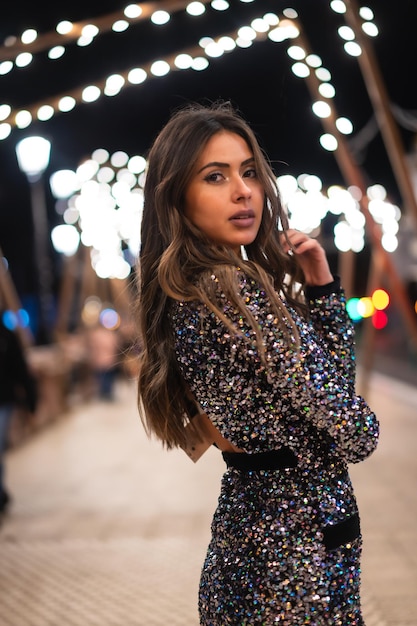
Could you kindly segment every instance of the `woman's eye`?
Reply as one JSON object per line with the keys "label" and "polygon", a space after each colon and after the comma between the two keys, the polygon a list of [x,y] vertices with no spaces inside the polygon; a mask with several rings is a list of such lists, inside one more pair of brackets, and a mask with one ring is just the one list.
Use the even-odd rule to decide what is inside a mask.
{"label": "woman's eye", "polygon": [[213,183],[219,182],[223,179],[222,174],[219,172],[213,172],[205,176],[204,180],[208,182],[215,182]]}
{"label": "woman's eye", "polygon": [[255,169],[254,168],[250,168],[244,172],[244,177],[251,178],[255,178],[257,177],[257,173]]}

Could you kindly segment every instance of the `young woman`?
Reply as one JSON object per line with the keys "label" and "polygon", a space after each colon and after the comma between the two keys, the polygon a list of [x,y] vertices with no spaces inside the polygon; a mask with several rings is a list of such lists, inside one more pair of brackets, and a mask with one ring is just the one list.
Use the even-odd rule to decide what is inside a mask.
{"label": "young woman", "polygon": [[212,526],[212,537],[201,576],[199,606],[201,624],[209,626],[242,625],[320,625],[343,626],[363,624],[360,603],[360,559],[361,540],[357,507],[346,464],[363,460],[377,447],[378,421],[364,400],[355,394],[353,334],[338,279],[332,276],[323,248],[307,235],[288,228],[287,217],[281,205],[273,174],[249,126],[227,103],[209,106],[189,106],[175,113],[155,141],[149,155],[145,192],[139,274],[139,317],[142,349],[139,376],[139,407],[146,428],[169,448],[187,445],[187,425],[198,412],[208,416],[213,440],[222,451],[227,465]]}

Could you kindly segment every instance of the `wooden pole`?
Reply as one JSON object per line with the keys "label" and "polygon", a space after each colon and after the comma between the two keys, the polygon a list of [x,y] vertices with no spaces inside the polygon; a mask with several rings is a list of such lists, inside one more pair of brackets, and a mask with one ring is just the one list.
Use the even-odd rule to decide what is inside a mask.
{"label": "wooden pole", "polygon": [[[373,367],[374,361],[376,338],[376,328],[372,323],[372,319],[369,317],[363,320],[363,331],[361,345],[361,356],[362,374],[360,380],[360,384],[359,391],[363,397],[367,395],[369,388],[369,378]],[[384,273],[384,264],[382,256],[376,250],[371,257],[371,264],[368,276],[367,287],[367,293],[370,294],[381,285],[381,281]]]}
{"label": "wooden pole", "polygon": [[[345,138],[338,130],[336,126],[337,113],[333,102],[329,102],[330,110],[330,116],[322,119],[322,123],[325,130],[337,138],[338,146],[334,155],[347,185],[359,187],[361,194],[360,205],[365,218],[367,232],[371,244],[372,254],[378,256],[378,264],[382,262],[394,298],[398,306],[406,327],[415,346],[417,346],[417,319],[410,306],[406,290],[397,271],[390,253],[385,250],[381,243],[382,231],[380,225],[375,222],[368,208],[367,186],[362,171],[356,162]],[[320,84],[315,74],[310,72],[306,80],[313,101],[324,99],[318,89]],[[297,22],[299,32],[298,41],[308,55],[312,52],[302,29],[301,24]]]}
{"label": "wooden pole", "polygon": [[381,133],[406,210],[413,215],[417,224],[417,202],[401,138],[393,118],[388,95],[371,43],[361,28],[361,21],[359,15],[359,8],[356,0],[345,0],[346,10],[346,21],[354,31],[356,39],[363,53],[357,58]]}
{"label": "wooden pole", "polygon": [[[7,308],[17,314],[22,307],[12,279],[3,261],[4,257],[1,247],[0,249],[0,294],[3,298]],[[19,325],[16,330],[25,349],[33,345],[34,339],[30,330],[28,327],[23,327]]]}
{"label": "wooden pole", "polygon": [[338,270],[340,278],[346,294],[346,298],[350,298],[354,295],[354,291],[353,287],[354,283],[355,255],[355,253],[351,250],[339,253],[339,259]]}
{"label": "wooden pole", "polygon": [[114,304],[116,309],[120,314],[123,319],[127,319],[131,317],[132,308],[133,304],[128,283],[126,279],[122,280],[120,279],[112,278],[109,279],[110,283],[110,289],[112,296],[112,300]]}
{"label": "wooden pole", "polygon": [[64,257],[63,262],[63,269],[61,277],[60,291],[59,295],[58,304],[57,320],[55,325],[54,332],[55,338],[60,338],[68,334],[69,328],[68,329],[71,309],[73,307],[76,294],[78,259],[78,249],[75,254],[69,257]]}

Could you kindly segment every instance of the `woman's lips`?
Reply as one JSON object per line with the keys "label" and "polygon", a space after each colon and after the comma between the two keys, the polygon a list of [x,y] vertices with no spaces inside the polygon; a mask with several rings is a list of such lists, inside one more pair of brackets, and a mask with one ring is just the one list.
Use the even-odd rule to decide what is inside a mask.
{"label": "woman's lips", "polygon": [[229,221],[231,221],[236,227],[241,228],[245,228],[249,227],[253,225],[255,220],[255,213],[251,210],[246,211],[241,211],[235,214],[231,217]]}

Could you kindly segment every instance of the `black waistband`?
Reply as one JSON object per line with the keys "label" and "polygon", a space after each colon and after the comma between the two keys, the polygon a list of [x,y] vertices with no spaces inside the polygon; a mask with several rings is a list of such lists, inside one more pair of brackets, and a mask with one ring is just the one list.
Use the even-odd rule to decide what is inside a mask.
{"label": "black waistband", "polygon": [[323,528],[323,542],[327,550],[332,550],[349,542],[354,540],[360,536],[360,522],[359,515],[356,513],[334,525],[328,525]]}
{"label": "black waistband", "polygon": [[290,468],[298,466],[297,458],[293,451],[287,447],[283,447],[279,449],[260,453],[237,453],[223,452],[222,456],[228,468],[232,468],[244,471],[271,470]]}

